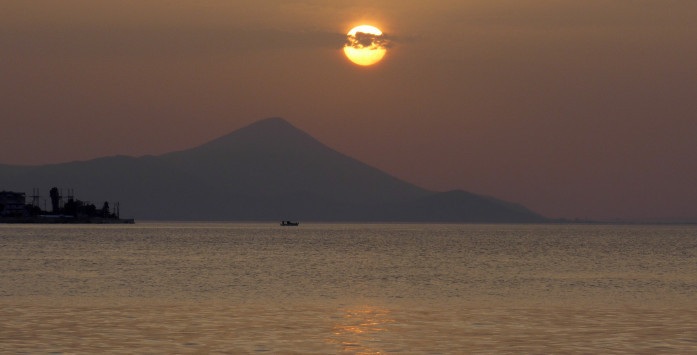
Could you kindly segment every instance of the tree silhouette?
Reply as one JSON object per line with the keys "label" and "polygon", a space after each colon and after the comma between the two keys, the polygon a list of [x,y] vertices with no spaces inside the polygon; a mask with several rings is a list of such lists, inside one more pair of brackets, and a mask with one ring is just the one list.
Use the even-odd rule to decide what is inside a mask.
{"label": "tree silhouette", "polygon": [[64,212],[66,215],[70,215],[77,216],[78,213],[79,203],[73,199],[69,199],[67,203],[65,204],[64,208]]}
{"label": "tree silhouette", "polygon": [[53,214],[61,212],[59,210],[59,202],[60,196],[57,188],[53,187],[50,191],[50,195],[52,206],[52,210]]}

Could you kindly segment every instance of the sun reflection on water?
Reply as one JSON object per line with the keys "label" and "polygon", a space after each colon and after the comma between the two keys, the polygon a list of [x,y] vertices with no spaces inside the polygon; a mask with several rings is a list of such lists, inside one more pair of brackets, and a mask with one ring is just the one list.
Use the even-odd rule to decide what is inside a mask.
{"label": "sun reflection on water", "polygon": [[388,327],[389,324],[396,321],[390,317],[390,311],[379,307],[363,305],[344,309],[341,309],[336,318],[332,333],[333,337],[327,340],[327,342],[341,346],[343,351],[360,354],[381,354],[385,352],[378,348],[381,339],[389,332]]}

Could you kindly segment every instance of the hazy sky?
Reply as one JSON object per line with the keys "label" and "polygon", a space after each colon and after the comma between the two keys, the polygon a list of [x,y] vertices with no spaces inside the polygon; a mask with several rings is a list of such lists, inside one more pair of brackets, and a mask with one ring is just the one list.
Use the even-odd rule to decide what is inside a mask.
{"label": "hazy sky", "polygon": [[[521,203],[549,217],[612,218],[697,217],[697,0],[418,1],[414,0],[373,1],[281,0],[121,1],[62,1],[0,0],[0,164],[39,164],[91,159],[102,156],[159,154],[196,146],[265,117],[280,116],[333,148],[419,186],[437,190],[462,189]],[[347,31],[358,24],[373,24],[389,36],[393,44],[382,63],[366,68],[350,64],[341,51]]]}

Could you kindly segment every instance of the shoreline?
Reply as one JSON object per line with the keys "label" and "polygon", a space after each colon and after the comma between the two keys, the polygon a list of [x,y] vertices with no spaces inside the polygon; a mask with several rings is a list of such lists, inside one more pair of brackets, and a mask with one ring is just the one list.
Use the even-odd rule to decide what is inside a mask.
{"label": "shoreline", "polygon": [[33,217],[0,217],[0,224],[135,224],[135,220],[133,219],[108,218],[98,217],[83,217],[61,216],[37,216]]}

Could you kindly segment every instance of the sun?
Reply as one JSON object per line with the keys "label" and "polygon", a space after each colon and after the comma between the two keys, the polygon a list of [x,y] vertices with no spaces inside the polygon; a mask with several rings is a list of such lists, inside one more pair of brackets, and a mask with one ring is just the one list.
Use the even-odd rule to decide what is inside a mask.
{"label": "sun", "polygon": [[369,66],[378,63],[386,54],[388,42],[381,30],[375,27],[367,25],[361,25],[350,30],[347,34],[347,39],[344,48],[344,52],[348,59],[354,63],[363,66]]}

